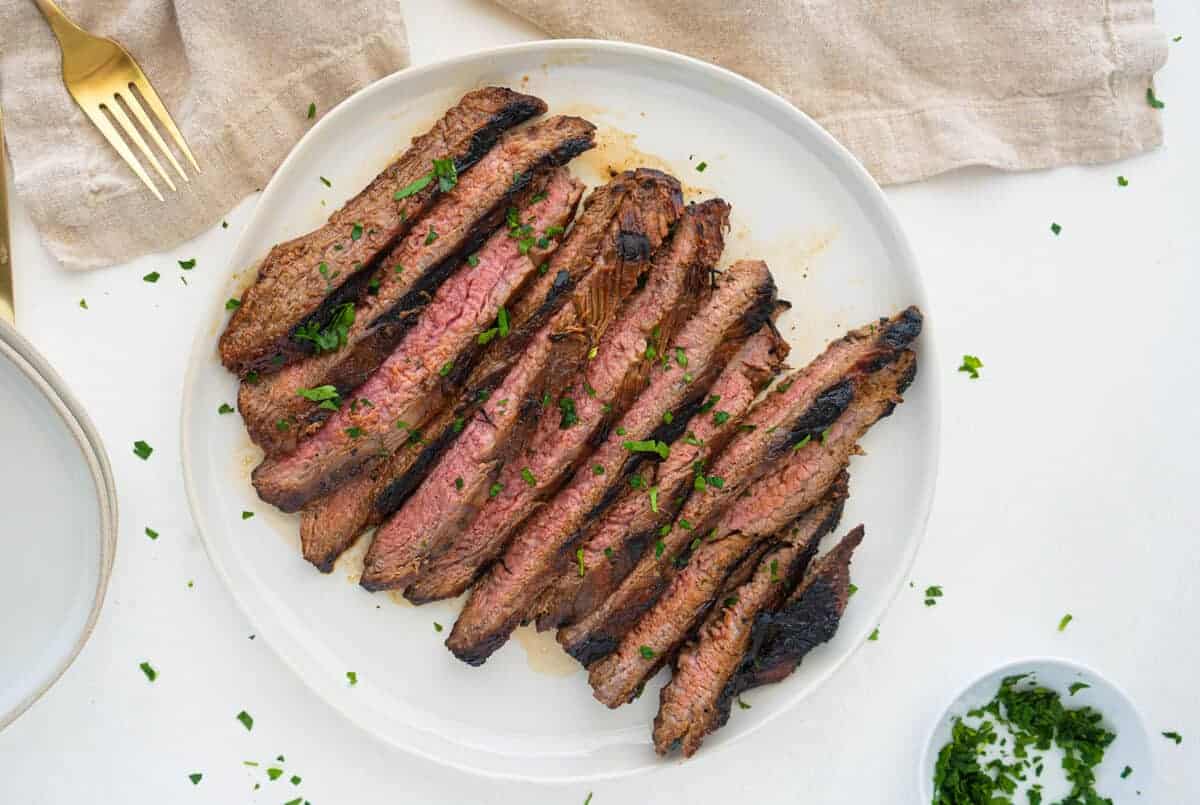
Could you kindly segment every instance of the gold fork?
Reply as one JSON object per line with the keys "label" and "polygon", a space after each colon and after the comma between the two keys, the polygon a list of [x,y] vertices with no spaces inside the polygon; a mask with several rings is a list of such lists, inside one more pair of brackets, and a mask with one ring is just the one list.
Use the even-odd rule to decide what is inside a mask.
{"label": "gold fork", "polygon": [[52,0],[33,0],[49,23],[61,46],[64,82],[72,97],[134,172],[161,202],[164,198],[115,126],[113,121],[151,164],[166,185],[174,192],[176,187],[126,112],[127,107],[185,182],[189,179],[137,98],[139,94],[198,174],[200,169],[177,127],[145,75],[133,58],[115,41],[87,33],[68,18]]}
{"label": "gold fork", "polygon": [[15,305],[11,256],[11,247],[8,228],[7,187],[6,172],[7,168],[3,128],[3,113],[0,109],[0,319],[15,325]]}

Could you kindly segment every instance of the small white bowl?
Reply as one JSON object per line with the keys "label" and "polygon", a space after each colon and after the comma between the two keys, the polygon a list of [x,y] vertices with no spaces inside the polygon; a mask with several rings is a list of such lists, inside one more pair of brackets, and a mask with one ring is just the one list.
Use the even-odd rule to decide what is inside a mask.
{"label": "small white bowl", "polygon": [[[1121,689],[1094,670],[1073,661],[1057,658],[1038,657],[1014,661],[986,673],[961,690],[934,725],[922,755],[918,771],[919,802],[925,805],[933,801],[933,776],[938,754],[943,746],[949,742],[954,719],[989,702],[995,695],[1005,677],[1020,674],[1031,674],[1039,685],[1057,691],[1068,708],[1091,707],[1104,715],[1103,726],[1117,736],[1106,751],[1104,760],[1096,769],[1096,790],[1100,795],[1112,798],[1114,802],[1152,801],[1149,796],[1153,775],[1150,745],[1143,718],[1130,699]],[[1055,786],[1063,777],[1057,761],[1048,762],[1041,783],[1046,785],[1045,802],[1055,802],[1067,793],[1067,786],[1058,791]],[[1090,686],[1070,695],[1069,686],[1081,681]],[[1124,780],[1120,776],[1126,765],[1134,770]],[[1061,757],[1055,748],[1045,754],[1048,759]],[[1022,795],[1013,801],[1025,801]]]}

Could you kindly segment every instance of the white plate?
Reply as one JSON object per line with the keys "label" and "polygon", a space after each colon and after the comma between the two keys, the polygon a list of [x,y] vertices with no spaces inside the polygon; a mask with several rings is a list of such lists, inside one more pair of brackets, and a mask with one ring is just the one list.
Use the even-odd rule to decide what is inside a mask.
{"label": "white plate", "polygon": [[116,532],[116,498],[107,458],[90,422],[56,375],[24,339],[6,324],[0,321],[0,445],[4,445],[5,459],[0,465],[0,537],[5,559],[0,564],[0,730],[20,715],[60,677],[84,645],[99,613],[115,553]]}
{"label": "white plate", "polygon": [[[447,653],[432,623],[452,624],[458,603],[411,608],[357,588],[358,555],[343,558],[331,578],[315,572],[298,554],[297,517],[279,515],[257,500],[247,477],[257,458],[236,415],[217,416],[218,405],[236,400],[236,380],[218,362],[214,343],[225,318],[223,303],[248,281],[248,270],[272,244],[312,229],[373,177],[402,146],[472,87],[504,84],[545,98],[552,113],[581,114],[598,124],[600,147],[572,163],[574,172],[593,185],[607,178],[607,168],[647,164],[671,170],[684,181],[689,198],[719,193],[733,204],[733,224],[725,260],[761,255],[772,265],[782,295],[796,305],[781,324],[799,366],[846,328],[915,302],[929,312],[912,254],[881,192],[857,162],[808,117],[756,84],[700,61],[632,44],[558,40],[505,47],[387,77],[348,99],[325,116],[295,148],[265,190],[230,267],[239,272],[213,302],[213,324],[198,337],[188,372],[182,425],[185,477],[192,509],[213,561],[259,631],[317,694],[384,740],[433,760],[481,774],[548,780],[578,779],[626,774],[656,765],[648,736],[657,698],[652,689],[634,704],[610,712],[592,699],[583,673],[557,659],[549,637],[534,641],[523,631],[481,669],[468,668]],[[904,580],[924,530],[935,480],[938,436],[937,369],[928,325],[919,345],[925,368],[894,417],[880,424],[864,441],[871,458],[854,461],[846,525],[865,521],[869,536],[853,562],[857,593],[835,640],[813,652],[788,682],[757,693],[754,709],[736,713],[694,762],[709,762],[721,745],[744,737],[812,692],[863,642]],[[357,672],[358,686],[347,686],[346,671]],[[243,509],[259,515],[243,521]]]}
{"label": "white plate", "polygon": [[[928,803],[933,799],[933,775],[939,751],[949,742],[955,718],[986,704],[994,698],[1004,677],[1028,673],[1035,683],[1058,692],[1066,708],[1092,707],[1103,715],[1102,726],[1117,736],[1106,750],[1104,760],[1096,769],[1096,789],[1100,796],[1109,797],[1115,802],[1154,801],[1150,795],[1153,778],[1152,758],[1148,735],[1142,717],[1126,693],[1096,671],[1070,660],[1044,657],[1019,660],[1008,663],[976,679],[956,696],[934,726],[921,758],[918,783],[919,802]],[[1057,749],[1047,753],[1046,772],[1039,781],[1046,787],[1043,792],[1045,802],[1057,802],[1069,793],[1070,786],[1066,784],[1059,766],[1061,756]],[[1087,687],[1070,694],[1069,689],[1073,683],[1085,683]],[[1012,801],[1025,803],[1024,789],[1019,789]],[[1127,778],[1120,777],[1126,765],[1132,770]]]}

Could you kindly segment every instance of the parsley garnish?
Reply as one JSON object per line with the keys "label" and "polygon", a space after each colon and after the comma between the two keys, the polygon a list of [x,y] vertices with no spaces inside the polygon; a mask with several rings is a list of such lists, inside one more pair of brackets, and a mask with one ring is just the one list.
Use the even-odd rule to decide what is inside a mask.
{"label": "parsley garnish", "polygon": [[1089,684],[1081,682],[1075,682],[1070,685],[1068,689],[1069,691],[1069,695],[1073,696],[1081,690],[1086,689],[1091,687]]}
{"label": "parsley garnish", "polygon": [[1062,226],[1055,222],[1051,222],[1050,229],[1054,235],[1058,236],[1062,230]]}
{"label": "parsley garnish", "polygon": [[331,187],[331,183],[330,180],[323,176],[319,176],[319,181],[327,187]]}
{"label": "parsley garnish", "polygon": [[347,679],[350,686],[356,686],[358,679],[356,671],[347,671],[346,674]]}
{"label": "parsley garnish", "polygon": [[928,607],[936,605],[936,599],[944,596],[941,586],[937,585],[931,585],[925,589],[925,596],[924,605]]}
{"label": "parsley garnish", "polygon": [[962,363],[958,369],[959,372],[964,372],[969,374],[970,379],[979,379],[979,374],[978,370],[983,367],[981,360],[975,356],[964,354],[963,356]]}
{"label": "parsley garnish", "polygon": [[674,420],[674,415],[669,411],[662,414],[662,421],[666,424],[671,424]]}
{"label": "parsley garnish", "polygon": [[156,540],[159,536],[159,532],[147,526],[144,530],[147,537],[148,537],[152,540]]}
{"label": "parsley garnish", "polygon": [[719,426],[724,424],[730,419],[730,414],[725,411],[715,411],[713,415],[713,420],[715,424]]}
{"label": "parsley garnish", "polygon": [[156,283],[159,279],[161,275],[158,271],[153,271],[143,276],[143,281],[150,283]]}
{"label": "parsley garnish", "polygon": [[586,570],[584,555],[584,549],[580,546],[576,551],[576,557],[579,577],[585,576]]}
{"label": "parsley garnish", "polygon": [[153,448],[146,442],[142,440],[138,440],[133,443],[133,453],[143,460],[147,460],[153,452]]}
{"label": "parsley garnish", "polygon": [[593,475],[604,475],[606,470],[604,466],[600,464],[595,464],[593,467]]}
{"label": "parsley garnish", "polygon": [[1063,616],[1060,620],[1058,626],[1058,631],[1062,632],[1066,629],[1068,625],[1073,619],[1073,615],[1069,613]]}
{"label": "parsley garnish", "polygon": [[457,434],[463,430],[465,425],[465,421],[464,417],[459,417],[455,418],[452,427],[452,431]]}
{"label": "parsley garnish", "polygon": [[655,651],[647,645],[641,645],[639,648],[639,652],[643,659],[647,660],[654,659],[656,655]]}
{"label": "parsley garnish", "polygon": [[88,306],[87,302],[85,298],[81,298],[78,303],[80,308],[87,310]]}
{"label": "parsley garnish", "polygon": [[740,709],[746,710],[751,709],[752,705],[746,703],[739,695],[736,699],[738,705]]}
{"label": "parsley garnish", "polygon": [[254,719],[244,709],[237,714],[236,719],[241,722],[247,731],[252,730]]}
{"label": "parsley garnish", "polygon": [[251,511],[243,510],[241,514],[241,519],[246,520],[251,519],[255,514]]}
{"label": "parsley garnish", "polygon": [[472,254],[467,257],[466,261],[470,267],[477,267],[480,261],[477,254]]}
{"label": "parsley garnish", "polygon": [[655,559],[661,558],[665,550],[665,545],[664,540],[660,539],[655,542]]}
{"label": "parsley garnish", "polygon": [[352,426],[344,429],[345,434],[352,439],[358,439],[363,435],[364,431],[359,426]]}
{"label": "parsley garnish", "polygon": [[717,403],[721,399],[720,395],[711,395],[701,407],[698,412],[705,413],[713,409]]}
{"label": "parsley garnish", "polygon": [[283,773],[283,769],[276,767],[271,767],[266,770],[266,772],[270,781],[274,781],[281,777]]}
{"label": "parsley garnish", "polygon": [[707,168],[707,164],[705,161],[701,161],[701,162],[697,164],[695,168],[697,172],[703,172]]}
{"label": "parsley garnish", "polygon": [[225,310],[235,310],[241,306],[241,301],[235,298],[231,298],[226,301],[225,306]]}
{"label": "parsley garnish", "polygon": [[439,375],[443,377],[448,376],[453,369],[454,365],[454,361],[446,361],[439,370]]}
{"label": "parsley garnish", "polygon": [[1120,779],[1127,779],[1131,775],[1133,771],[1132,767],[1126,765],[1120,774]]}
{"label": "parsley garnish", "polygon": [[508,313],[505,307],[501,306],[498,311],[497,322],[497,329],[500,337],[505,338],[510,334]]}
{"label": "parsley garnish", "polygon": [[150,663],[144,661],[139,664],[139,667],[147,678],[149,682],[154,682],[156,679],[158,674],[156,670],[152,667]]}
{"label": "parsley garnish", "polygon": [[316,112],[316,107],[315,103],[310,102],[307,111],[307,118],[311,119],[315,118]]}
{"label": "parsley garnish", "polygon": [[578,423],[579,420],[573,399],[566,397],[558,399],[558,406],[561,411],[560,428],[564,430]]}
{"label": "parsley garnish", "polygon": [[770,563],[769,568],[770,575],[769,578],[772,583],[777,583],[781,580],[778,574],[779,563],[777,559],[773,558]]}
{"label": "parsley garnish", "polygon": [[654,440],[643,440],[641,441],[626,441],[622,443],[623,447],[631,452],[648,452],[657,454],[661,459],[665,459],[669,457],[670,453],[670,449],[668,445],[663,442]]}
{"label": "parsley garnish", "polygon": [[504,484],[498,482],[494,482],[491,486],[489,490],[489,498],[496,498],[504,488]]}
{"label": "parsley garnish", "polygon": [[356,222],[353,223],[350,236],[352,241],[356,241],[361,238],[363,231],[362,223]]}
{"label": "parsley garnish", "polygon": [[1122,175],[1117,176],[1117,183],[1119,187],[1128,187],[1129,183],[1128,179]]}
{"label": "parsley garnish", "polygon": [[793,451],[798,451],[812,441],[812,434],[806,434],[805,437],[798,442],[792,447]]}
{"label": "parsley garnish", "polygon": [[480,333],[477,337],[477,343],[480,345],[487,345],[499,332],[498,328],[494,327]]}
{"label": "parsley garnish", "polygon": [[430,225],[424,242],[425,245],[429,245],[438,239],[439,235],[438,234],[432,225]]}
{"label": "parsley garnish", "polygon": [[521,476],[528,486],[535,487],[537,483],[536,477],[535,477],[530,468],[526,467],[521,470]]}
{"label": "parsley garnish", "polygon": [[1177,745],[1181,744],[1183,739],[1181,735],[1177,732],[1173,731],[1165,731],[1161,733],[1165,738],[1173,741]]}
{"label": "parsley garnish", "polygon": [[419,192],[424,189],[434,181],[434,174],[431,172],[420,177],[394,193],[393,198],[398,201],[411,196]]}
{"label": "parsley garnish", "polygon": [[332,352],[346,345],[349,330],[355,320],[355,309],[353,303],[347,302],[336,307],[328,324],[323,327],[313,321],[309,321],[296,330],[293,340],[312,343],[318,353]]}
{"label": "parsley garnish", "polygon": [[658,493],[659,491],[657,486],[651,486],[648,491],[651,511],[655,513],[659,513],[658,498]]}
{"label": "parsley garnish", "polygon": [[439,188],[441,192],[447,192],[457,185],[458,177],[456,167],[453,159],[449,158],[444,159],[434,159],[433,162],[434,173],[438,180],[439,184]]}
{"label": "parsley garnish", "polygon": [[192,773],[188,775],[188,779],[191,781],[193,785],[198,785],[202,779],[203,775],[204,774],[196,772],[198,773]]}
{"label": "parsley garnish", "polygon": [[851,583],[848,586],[848,597],[853,596],[857,592],[859,588],[855,584]]}
{"label": "parsley garnish", "polygon": [[870,641],[877,641],[879,637],[879,629],[880,628],[876,627],[867,638]]}
{"label": "parsley garnish", "polygon": [[331,385],[324,385],[312,388],[297,388],[297,395],[311,402],[319,403],[318,407],[327,410],[336,410],[340,407],[341,401],[337,388]]}
{"label": "parsley garnish", "polygon": [[438,622],[433,622],[433,626],[436,632],[441,632],[444,628],[442,624]]}
{"label": "parsley garnish", "polygon": [[190,270],[194,268],[196,264],[196,259],[191,259],[178,261],[178,265],[184,270]]}
{"label": "parsley garnish", "polygon": [[1146,91],[1146,96],[1148,104],[1153,108],[1157,109],[1161,109],[1165,108],[1165,103],[1158,99],[1155,94],[1153,87],[1148,87]]}

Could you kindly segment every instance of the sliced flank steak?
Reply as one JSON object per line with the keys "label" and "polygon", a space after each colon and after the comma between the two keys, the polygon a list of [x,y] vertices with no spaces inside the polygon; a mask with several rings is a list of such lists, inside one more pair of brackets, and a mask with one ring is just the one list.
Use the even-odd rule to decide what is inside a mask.
{"label": "sliced flank steak", "polygon": [[[496,479],[500,464],[520,451],[539,418],[559,415],[546,394],[562,388],[563,380],[586,356],[595,339],[607,330],[623,297],[629,294],[648,265],[650,253],[666,238],[682,207],[678,182],[655,171],[625,173],[601,190],[598,202],[590,198],[583,214],[546,272],[556,278],[540,305],[517,306],[517,314],[526,317],[526,324],[516,338],[501,339],[499,354],[488,353],[479,370],[499,383],[474,393],[473,406],[452,446],[436,462],[428,478],[377,533],[368,552],[361,582],[367,589],[401,588],[418,580],[407,594],[415,601],[458,595],[475,575],[472,568],[460,590],[441,595],[442,585],[457,583],[436,569],[452,537],[467,538],[456,526],[471,521],[483,499],[493,503],[501,490]],[[577,247],[578,239],[595,249]]]}
{"label": "sliced flank steak", "polygon": [[603,332],[592,333],[578,351],[571,372],[559,372],[543,385],[543,413],[524,446],[501,468],[486,504],[441,558],[429,564],[407,594],[414,602],[453,596],[462,592],[499,555],[519,524],[566,480],[642,385],[647,372],[645,354],[655,337],[669,338],[678,320],[687,315],[707,292],[707,275],[722,249],[727,206],[722,203],[719,209],[708,208],[701,214],[691,208],[677,223],[673,240],[656,251],[652,262],[642,263],[644,285],[626,299]]}
{"label": "sliced flank steak", "polygon": [[[684,429],[670,444],[670,453],[664,461],[639,467],[637,487],[627,484],[618,491],[615,501],[585,527],[579,539],[585,573],[578,573],[579,557],[571,555],[561,558],[558,579],[546,590],[535,611],[539,631],[572,623],[598,606],[632,568],[663,525],[671,522],[691,489],[708,483],[705,473],[698,473],[696,467],[704,467],[738,428],[741,419],[759,393],[781,369],[790,348],[774,327],[765,326],[743,344],[705,393],[704,402],[715,397],[717,401],[708,411],[685,418],[677,415],[673,419]],[[666,356],[691,374],[692,360],[686,351]],[[657,512],[647,504],[647,489],[657,488]]]}
{"label": "sliced flank steak", "polygon": [[714,728],[724,692],[737,671],[750,646],[755,621],[759,614],[777,608],[796,585],[822,538],[836,527],[841,515],[846,492],[845,479],[836,484],[830,494],[780,534],[777,545],[749,565],[750,576],[728,586],[721,594],[694,640],[682,648],[673,667],[672,680],[661,690],[659,710],[654,723],[653,739],[658,754],[664,754],[679,745],[685,756],[691,756],[698,748],[704,736]]}
{"label": "sliced flank steak", "polygon": [[[563,311],[547,334],[577,327],[577,305],[564,306],[578,286],[581,294],[588,294],[590,267],[606,236],[614,245],[621,230],[614,222],[624,202],[644,178],[628,171],[592,192],[584,203],[584,210],[548,263],[541,263],[531,286],[513,301],[509,309],[510,333],[504,338],[497,332],[488,342],[454,405],[446,407],[437,418],[422,428],[422,438],[365,467],[364,471],[328,494],[304,506],[300,535],[305,557],[327,573],[335,559],[366,529],[379,524],[404,504],[410,494],[439,494],[434,489],[421,493],[419,486],[441,455],[462,434],[483,402],[489,399],[514,363],[521,359],[533,362],[534,356],[525,357],[526,347],[548,321]],[[532,393],[528,390],[514,392],[510,384],[507,391],[496,395],[496,400],[525,398]],[[666,204],[671,205],[669,188],[658,188],[666,191]],[[371,572],[368,568],[366,587],[370,587]],[[641,184],[653,188],[655,184],[644,180]],[[536,379],[537,374],[523,376]]]}
{"label": "sliced flank steak", "polygon": [[[732,351],[769,320],[776,306],[774,282],[763,263],[743,261],[723,274],[717,288],[676,337],[665,336],[643,356],[651,363],[650,382],[591,455],[576,471],[567,484],[517,528],[505,553],[475,589],[447,644],[459,655],[479,659],[503,643],[515,627],[527,617],[537,599],[555,579],[563,557],[568,555],[586,523],[597,516],[621,487],[626,468],[637,464],[643,458],[669,451],[660,437],[665,429],[683,428],[674,422],[674,412],[701,404],[704,390]],[[665,360],[679,349],[689,355],[689,369],[704,380],[687,379],[685,370],[675,360]],[[658,509],[658,488],[647,488],[645,506]],[[693,223],[689,214],[678,225],[676,238]],[[471,643],[457,641],[455,634],[470,635]],[[588,571],[581,561],[576,569],[581,576]]]}
{"label": "sliced flank steak", "polygon": [[771,472],[749,487],[749,494],[739,497],[708,532],[702,532],[690,543],[683,568],[677,572],[661,597],[622,638],[615,651],[589,667],[589,681],[598,700],[613,708],[631,700],[645,682],[673,655],[690,631],[700,623],[738,559],[801,512],[816,504],[826,495],[858,449],[857,442],[874,423],[890,414],[917,371],[915,354],[906,350],[890,365],[873,374],[853,379],[854,397],[848,408],[818,437],[800,443],[771,467]]}
{"label": "sliced flank steak", "polygon": [[409,149],[315,231],[273,247],[259,269],[255,283],[242,295],[241,302],[220,338],[219,349],[223,365],[238,374],[275,369],[280,355],[285,362],[304,354],[289,336],[303,323],[352,298],[360,290],[358,281],[432,205],[440,192],[479,161],[505,130],[547,110],[542,100],[498,87],[487,87],[468,93],[426,132],[414,138]]}
{"label": "sliced flank steak", "polygon": [[[270,375],[249,376],[239,392],[239,408],[253,439],[271,456],[294,450],[298,435],[309,435],[308,416],[299,418],[295,428],[277,429],[278,411],[305,402],[296,400],[296,389],[331,385],[344,397],[367,379],[396,347],[445,278],[469,259],[504,221],[518,199],[531,197],[528,185],[545,180],[545,174],[593,145],[594,126],[578,118],[553,117],[507,133],[479,164],[438,200],[418,224],[371,273],[369,283],[357,300],[340,303],[329,321],[305,327],[296,335],[314,343],[319,353]],[[314,405],[301,409],[319,423],[320,410]],[[547,231],[559,225],[546,221]]]}
{"label": "sliced flank steak", "polygon": [[[331,413],[320,429],[285,456],[266,459],[252,477],[261,498],[291,512],[356,474],[363,464],[404,444],[412,430],[420,427],[470,372],[480,336],[495,326],[507,327],[504,304],[537,270],[536,255],[526,251],[509,232],[490,240],[478,258],[464,262],[450,280],[440,287],[426,309],[376,371],[346,399],[347,403]],[[549,245],[550,228],[533,234]],[[572,197],[576,189],[573,180],[565,179],[565,191]]]}
{"label": "sliced flank steak", "polygon": [[612,650],[631,624],[656,600],[676,573],[676,563],[694,537],[707,533],[726,509],[777,460],[788,453],[794,444],[807,438],[816,438],[825,427],[820,423],[830,420],[848,404],[854,380],[895,360],[919,334],[923,316],[912,306],[893,317],[856,329],[830,344],[824,352],[803,369],[778,382],[767,396],[754,406],[731,441],[712,462],[709,472],[723,479],[722,487],[708,486],[701,495],[691,494],[669,532],[660,536],[653,552],[647,551],[612,594],[598,608],[561,631],[558,638],[566,650],[586,665]]}

